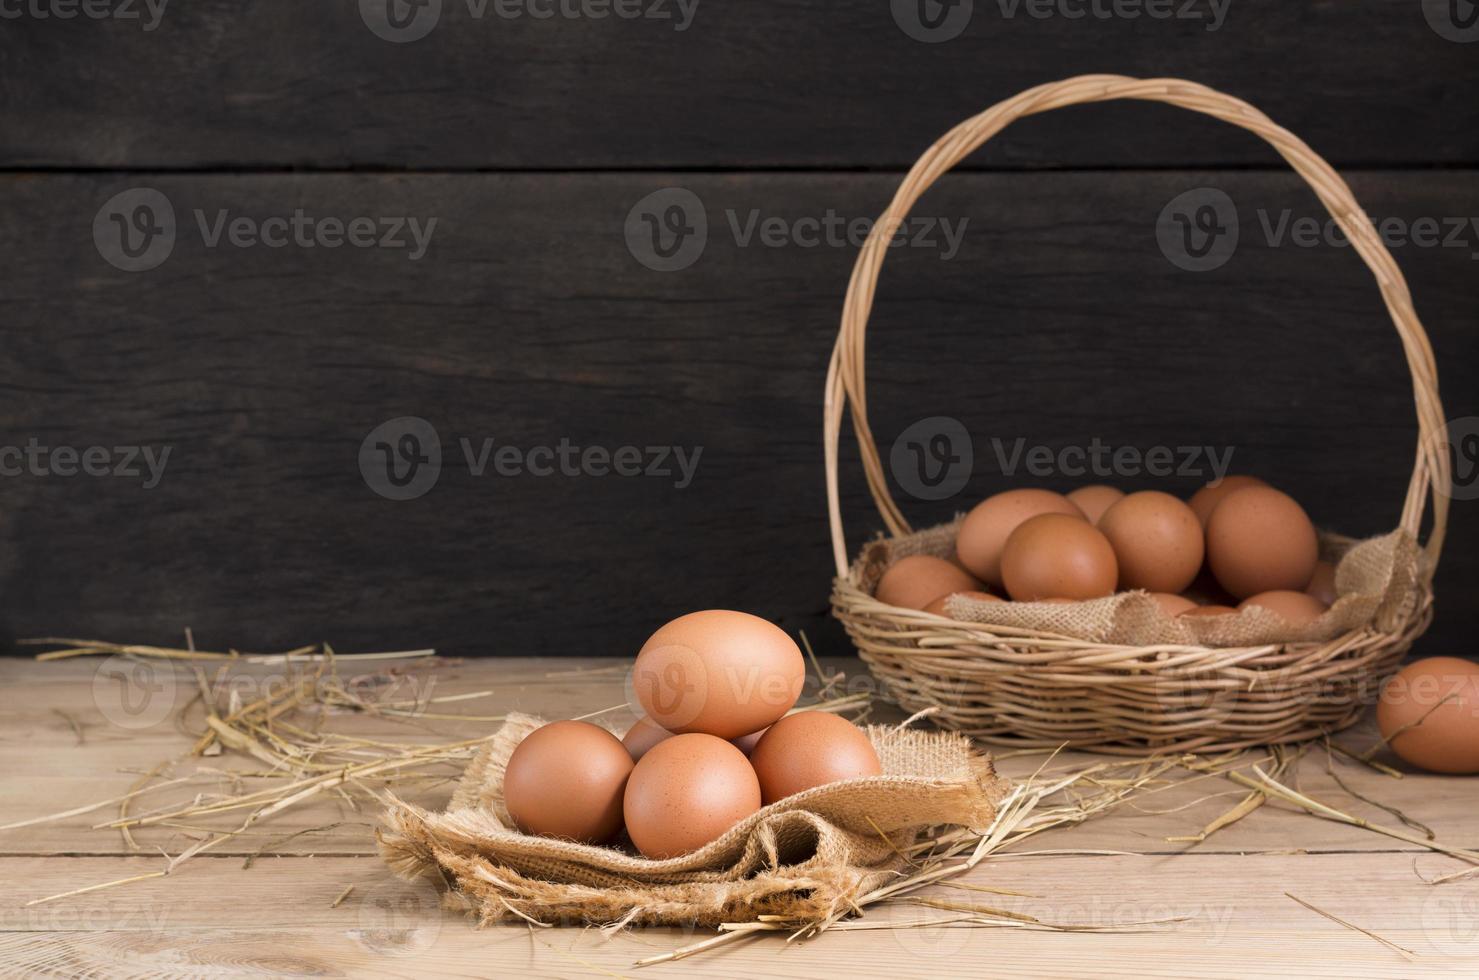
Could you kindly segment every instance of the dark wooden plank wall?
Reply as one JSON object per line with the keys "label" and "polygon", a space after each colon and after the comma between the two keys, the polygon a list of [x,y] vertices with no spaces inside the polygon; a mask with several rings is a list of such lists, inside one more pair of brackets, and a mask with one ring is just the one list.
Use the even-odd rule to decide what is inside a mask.
{"label": "dark wooden plank wall", "polygon": [[[679,0],[435,0],[418,23],[436,26],[414,43],[391,43],[370,32],[357,0],[171,0],[154,30],[143,20],[6,20],[4,159],[26,166],[215,167],[613,168],[902,167],[951,124],[1024,87],[1067,75],[1094,72],[1191,77],[1246,97],[1339,162],[1370,165],[1467,164],[1479,159],[1479,106],[1471,96],[1476,48],[1440,34],[1450,0],[1148,0],[1051,0],[1058,13],[1042,16],[1043,0],[967,0],[953,9],[970,13],[957,37],[925,44],[900,28],[939,10],[935,0],[688,0],[691,18],[496,17],[502,6],[636,4],[644,12],[678,14]],[[978,161],[995,166],[1212,165],[1268,162],[1258,145],[1215,124],[1148,106],[1068,110],[1032,123]],[[1151,11],[1132,18],[1094,16],[1116,4]],[[363,0],[371,19],[383,15],[385,0]]]}
{"label": "dark wooden plank wall", "polygon": [[[1255,101],[1343,165],[1370,214],[1439,238],[1397,249],[1438,352],[1448,416],[1479,417],[1472,375],[1479,363],[1479,196],[1474,47],[1443,36],[1418,3],[1232,3],[1218,31],[1189,21],[1008,17],[981,0],[961,36],[933,45],[910,39],[883,3],[701,4],[685,32],[645,20],[477,20],[461,0],[445,0],[436,28],[416,43],[390,44],[368,30],[355,4],[200,2],[167,7],[155,31],[127,22],[22,18],[1,23],[0,249],[9,273],[0,296],[0,446],[170,447],[162,479],[24,474],[0,478],[0,614],[7,634],[69,633],[164,642],[190,624],[202,642],[264,648],[328,639],[342,649],[426,645],[464,654],[629,654],[663,618],[711,604],[748,608],[809,632],[828,653],[846,646],[825,615],[830,563],[821,475],[820,402],[823,373],[855,248],[846,241],[764,240],[768,219],[790,231],[876,215],[918,149],[960,117],[1031,84],[1085,70],[1193,75]],[[890,256],[870,342],[874,427],[886,444],[918,419],[948,414],[972,431],[978,459],[969,486],[952,500],[902,502],[923,523],[1010,484],[995,462],[991,439],[1046,445],[1213,445],[1300,496],[1323,525],[1362,535],[1393,526],[1410,473],[1415,431],[1407,367],[1371,279],[1350,249],[1272,236],[1265,227],[1318,215],[1316,199],[1253,139],[1163,107],[1100,107],[1024,123],[925,198],[930,241]],[[694,476],[472,475],[459,441],[500,446],[702,447]],[[216,220],[291,215],[320,218],[437,219],[426,249],[208,243]],[[1236,253],[1210,272],[1179,269],[1157,245],[1156,223],[1170,200],[1203,187],[1227,193],[1241,223]],[[368,433],[403,415],[427,419],[440,438],[444,465],[428,493],[397,502],[359,464]],[[1430,651],[1468,655],[1479,621],[1475,504],[1456,501]],[[702,254],[675,272],[644,266],[639,201],[674,187],[658,204],[700,201],[708,229]],[[157,268],[125,272],[111,213],[132,219],[143,188],[164,196],[177,219],[173,246]],[[853,545],[877,527],[850,444],[842,469]],[[1119,481],[1189,492],[1195,479]]]}

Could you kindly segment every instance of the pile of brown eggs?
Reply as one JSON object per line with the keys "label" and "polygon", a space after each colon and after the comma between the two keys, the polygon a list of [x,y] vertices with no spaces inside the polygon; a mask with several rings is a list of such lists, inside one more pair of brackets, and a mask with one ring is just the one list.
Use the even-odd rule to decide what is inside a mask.
{"label": "pile of brown eggs", "polygon": [[958,593],[980,600],[1064,603],[1095,599],[1131,589],[1149,591],[1167,616],[1216,616],[1259,605],[1295,626],[1314,622],[1335,602],[1334,566],[1320,560],[1316,530],[1299,502],[1254,476],[1230,476],[1201,488],[1187,501],[1157,490],[1126,494],[1108,485],[1084,486],[1065,495],[1043,489],[1018,489],[996,494],[974,507],[960,523],[954,560],[920,555],[903,558],[886,569],[875,594],[881,602],[945,615],[945,601]]}
{"label": "pile of brown eggs", "polygon": [[804,662],[798,645],[778,626],[745,612],[709,610],[685,615],[664,625],[642,646],[631,674],[636,694],[646,714],[619,740],[605,729],[585,721],[558,721],[531,732],[513,751],[504,770],[504,801],[510,816],[523,832],[589,843],[614,841],[624,828],[632,843],[646,858],[668,858],[698,850],[765,805],[840,780],[880,774],[880,761],[866,733],[845,719],[820,710],[793,710],[804,684]]}

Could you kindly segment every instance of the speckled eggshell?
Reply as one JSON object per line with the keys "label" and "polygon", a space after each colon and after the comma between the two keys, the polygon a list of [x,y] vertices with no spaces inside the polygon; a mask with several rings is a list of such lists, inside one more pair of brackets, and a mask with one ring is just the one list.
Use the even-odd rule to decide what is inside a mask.
{"label": "speckled eggshell", "polygon": [[1107,596],[1114,592],[1119,573],[1114,550],[1105,535],[1082,518],[1059,514],[1041,514],[1024,522],[1008,537],[1001,564],[1006,588],[1013,601],[1026,602],[1055,598],[1081,600]]}
{"label": "speckled eggshell", "polygon": [[634,767],[626,786],[623,809],[629,837],[644,856],[658,860],[693,852],[719,837],[761,807],[761,790],[754,770],[743,752],[727,741],[710,735],[694,733],[677,735],[654,746]]}
{"label": "speckled eggshell", "polygon": [[741,611],[707,610],[679,617],[658,629],[640,650],[631,676],[638,700],[653,722],[673,733],[704,733],[723,739],[739,738],[772,724],[795,704],[804,684],[805,668],[800,649],[787,633],[768,621]]}
{"label": "speckled eggshell", "polygon": [[[1385,684],[1377,705],[1377,722],[1381,733],[1395,753],[1409,764],[1441,774],[1479,774],[1479,664],[1453,657],[1432,657],[1410,663]],[[1435,792],[1443,792],[1445,788],[1435,787]]]}
{"label": "speckled eggshell", "polygon": [[1267,486],[1266,482],[1256,477],[1244,475],[1232,475],[1208,484],[1197,491],[1189,500],[1188,504],[1202,525],[1206,526],[1212,512],[1224,497],[1237,490],[1253,486]]}
{"label": "speckled eggshell", "polygon": [[980,589],[981,583],[954,563],[940,558],[924,555],[911,555],[894,562],[883,574],[875,591],[875,596],[879,601],[906,608],[925,610],[932,601],[949,594]]}
{"label": "speckled eggshell", "polygon": [[1007,539],[1016,528],[1028,519],[1043,514],[1052,513],[1083,518],[1083,512],[1062,494],[1043,489],[1023,488],[995,494],[974,507],[962,521],[957,536],[957,557],[961,565],[983,581],[998,588],[1003,585],[1001,561]]}
{"label": "speckled eggshell", "polygon": [[557,721],[530,732],[516,747],[506,763],[503,785],[504,803],[517,826],[526,833],[599,844],[613,838],[622,826],[623,796],[634,764],[624,744],[606,730],[584,721]]}
{"label": "speckled eggshell", "polygon": [[1157,491],[1142,491],[1127,496],[1109,508],[1099,520],[1098,528],[1110,541],[1118,561],[1120,589],[1143,589],[1154,592],[1179,593],[1192,584],[1202,567],[1205,547],[1203,528],[1190,506],[1172,495]]}
{"label": "speckled eggshell", "polygon": [[843,780],[881,774],[881,763],[865,731],[840,716],[821,711],[803,711],[785,717],[770,728],[751,753],[750,760],[758,777],[765,805],[812,788]]}
{"label": "speckled eggshell", "polygon": [[1211,515],[1206,530],[1207,562],[1219,584],[1240,600],[1264,592],[1278,590],[1303,591],[1311,582],[1318,559],[1318,539],[1313,525],[1302,507],[1291,497],[1269,486],[1254,486],[1233,491],[1223,498]]}

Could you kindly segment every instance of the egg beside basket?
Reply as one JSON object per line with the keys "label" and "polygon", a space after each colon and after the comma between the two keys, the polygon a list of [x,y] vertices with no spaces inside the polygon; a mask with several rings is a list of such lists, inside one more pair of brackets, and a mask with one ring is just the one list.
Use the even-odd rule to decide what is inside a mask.
{"label": "egg beside basket", "polygon": [[[1345,182],[1310,148],[1249,104],[1189,81],[1098,75],[1073,78],[1027,90],[960,124],[929,149],[911,169],[857,257],[826,382],[824,444],[830,527],[836,571],[831,603],[866,664],[890,696],[911,712],[931,708],[934,722],[990,742],[1023,746],[1071,745],[1115,753],[1210,752],[1306,740],[1353,724],[1432,619],[1432,582],[1446,527],[1449,460],[1433,355],[1402,274]],[[878,277],[893,232],[932,183],[1017,118],[1071,105],[1117,99],[1158,101],[1211,115],[1262,136],[1305,178],[1375,276],[1411,367],[1419,428],[1419,448],[1399,526],[1386,536],[1359,543],[1334,534],[1321,535],[1321,556],[1339,564],[1338,582],[1372,584],[1364,596],[1336,605],[1323,633],[1297,632],[1278,638],[1248,633],[1159,634],[1125,626],[1144,596],[1119,596],[1063,608],[1009,602],[954,618],[879,602],[873,591],[889,563],[909,554],[949,555],[954,549],[954,524],[914,531],[892,498],[866,413],[864,340]],[[843,410],[850,412],[869,489],[889,536],[866,545],[850,562],[841,520],[838,467]],[[1429,498],[1433,511],[1426,544],[1418,542]]]}

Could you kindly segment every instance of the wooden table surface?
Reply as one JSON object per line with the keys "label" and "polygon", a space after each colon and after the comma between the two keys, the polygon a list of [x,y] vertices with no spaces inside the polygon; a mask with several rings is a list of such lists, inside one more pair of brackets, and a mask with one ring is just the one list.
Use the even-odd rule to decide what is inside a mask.
{"label": "wooden table surface", "polygon": [[[1331,977],[1474,975],[1479,969],[1479,877],[1432,886],[1426,880],[1466,867],[1453,858],[1271,803],[1196,846],[1166,839],[1195,833],[1244,794],[1227,780],[1212,778],[1161,792],[1084,824],[1041,834],[1024,853],[995,856],[966,880],[1032,897],[989,896],[993,904],[1057,923],[1105,927],[1158,919],[1180,920],[1135,931],[1090,934],[944,927],[831,933],[794,945],[772,935],[691,959],[634,970],[634,961],[695,941],[680,930],[646,929],[605,937],[593,929],[500,926],[479,930],[439,907],[431,889],[394,880],[374,854],[370,830],[377,816],[330,795],[274,816],[244,835],[183,864],[172,874],[29,906],[33,900],[159,869],[202,836],[187,828],[153,828],[132,851],[117,830],[91,829],[117,807],[0,832],[0,973],[55,976],[234,975],[504,976],[649,975],[746,977],[1241,976],[1260,974]],[[94,658],[56,662],[0,661],[0,826],[64,811],[127,793],[144,771],[187,750],[194,739],[161,711],[187,692],[160,669],[149,701],[122,702],[119,687]],[[417,718],[335,717],[337,729],[426,743],[487,735],[496,722],[440,717],[445,714],[488,716],[516,709],[555,718],[600,710],[627,701],[624,666],[619,661],[509,659],[447,663],[433,672],[436,697],[492,690],[486,697],[437,704],[432,714]],[[1351,791],[1399,809],[1453,846],[1479,847],[1479,781],[1408,773],[1400,780],[1336,756],[1333,770]],[[1296,778],[1301,791],[1378,824],[1396,825],[1397,818],[1348,794],[1330,774],[1325,750],[1307,753]],[[870,910],[869,920],[918,920],[927,908],[902,906]],[[1410,957],[1293,901],[1291,895],[1408,950]],[[1042,757],[1016,757],[999,764],[1009,776],[1029,774]],[[420,788],[410,798],[433,805],[446,800],[449,783]],[[197,764],[246,770],[255,764],[228,752]],[[837,661],[854,684],[867,682],[858,661]],[[633,719],[625,707],[602,716],[618,730]],[[1363,726],[1341,738],[1360,747],[1375,737]],[[1054,761],[1055,768],[1093,760],[1071,754]],[[1063,849],[1114,852],[1095,855],[1051,853]],[[338,825],[285,841],[295,831]]]}

